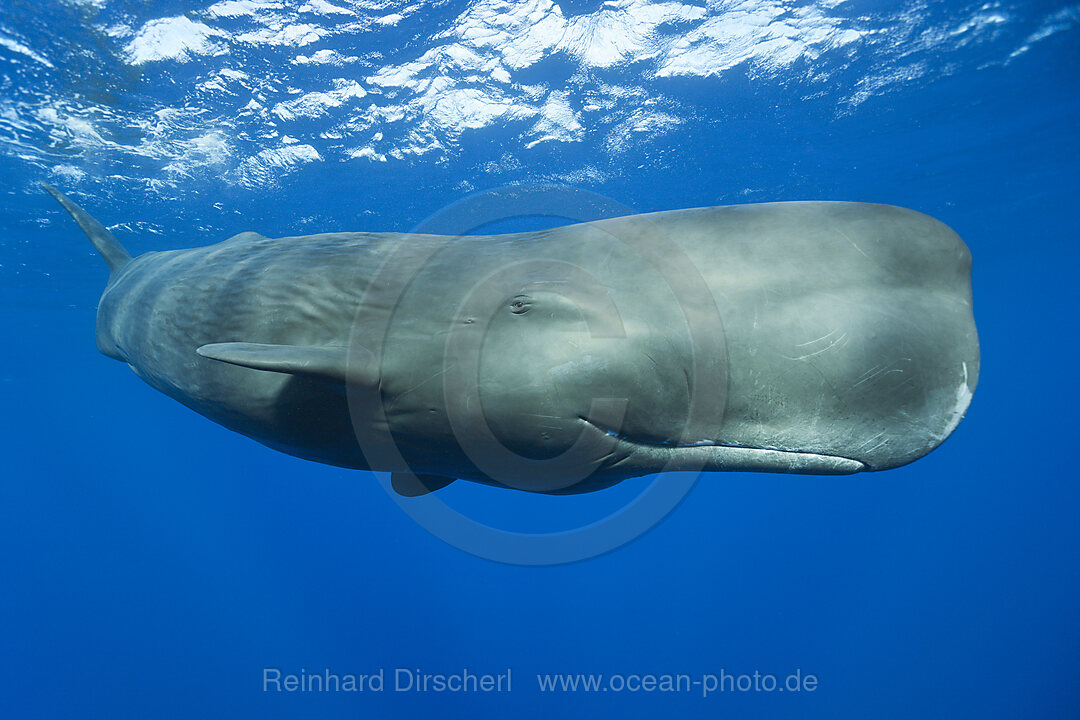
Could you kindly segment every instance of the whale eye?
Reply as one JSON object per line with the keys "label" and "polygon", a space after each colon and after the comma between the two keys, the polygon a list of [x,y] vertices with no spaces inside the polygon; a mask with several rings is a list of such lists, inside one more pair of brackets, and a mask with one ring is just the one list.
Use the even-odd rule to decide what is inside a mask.
{"label": "whale eye", "polygon": [[518,295],[512,299],[509,306],[512,313],[519,315],[523,314],[529,311],[533,300],[529,296],[523,295]]}

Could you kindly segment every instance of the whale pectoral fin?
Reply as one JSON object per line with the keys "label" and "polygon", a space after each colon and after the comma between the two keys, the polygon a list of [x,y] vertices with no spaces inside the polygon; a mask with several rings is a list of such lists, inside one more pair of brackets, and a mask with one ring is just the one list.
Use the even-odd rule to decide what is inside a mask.
{"label": "whale pectoral fin", "polygon": [[419,474],[393,472],[391,476],[391,485],[395,492],[404,497],[419,497],[440,489],[452,483],[455,479],[440,476]]}
{"label": "whale pectoral fin", "polygon": [[350,382],[370,384],[377,380],[377,370],[370,352],[354,347],[350,359],[350,348],[343,346],[299,346],[235,342],[206,344],[195,350],[201,357],[252,369],[323,379],[335,383],[346,384]]}

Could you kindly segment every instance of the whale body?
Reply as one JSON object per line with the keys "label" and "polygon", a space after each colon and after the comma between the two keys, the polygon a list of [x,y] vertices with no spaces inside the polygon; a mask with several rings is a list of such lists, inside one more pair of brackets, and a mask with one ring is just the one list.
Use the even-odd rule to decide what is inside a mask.
{"label": "whale body", "polygon": [[948,226],[918,212],[885,205],[839,202],[793,202],[702,208],[629,216],[518,234],[451,236],[392,233],[333,233],[273,239],[249,232],[210,246],[130,256],[108,230],[63,194],[46,186],[89,236],[111,270],[98,310],[96,338],[101,353],[127,363],[145,382],[208,418],[284,453],[336,466],[391,472],[395,489],[405,495],[422,495],[458,478],[534,492],[573,493],[602,489],[626,478],[668,470],[752,471],[836,474],[896,468],[929,453],[954,431],[969,406],[978,378],[979,348],[973,317],[968,248]]}

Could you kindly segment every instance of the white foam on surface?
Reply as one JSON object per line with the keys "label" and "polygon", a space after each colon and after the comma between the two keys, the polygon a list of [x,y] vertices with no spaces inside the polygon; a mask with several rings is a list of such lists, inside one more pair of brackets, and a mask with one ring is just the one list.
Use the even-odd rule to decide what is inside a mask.
{"label": "white foam on surface", "polygon": [[758,3],[738,2],[724,2],[721,8],[723,12],[710,18],[671,44],[655,72],[658,77],[681,75],[707,76],[717,75],[745,63],[756,63],[758,67],[774,72],[790,66],[801,59],[815,60],[825,51],[835,49],[859,41],[866,32],[845,26],[841,19],[827,16],[812,6],[791,10],[786,3],[771,1]]}
{"label": "white foam on surface", "polygon": [[332,29],[310,23],[296,23],[277,27],[265,28],[237,35],[235,39],[240,42],[252,45],[290,46],[301,47],[315,43],[333,34]]}
{"label": "white foam on surface", "polygon": [[656,138],[669,132],[683,123],[683,119],[672,114],[647,108],[639,108],[612,128],[606,135],[605,144],[609,152],[618,153],[625,151],[643,140]]}
{"label": "white foam on surface", "polygon": [[41,55],[22,43],[0,32],[0,46],[4,47],[13,52],[21,54],[49,68],[55,67],[51,62]]}
{"label": "white foam on surface", "polygon": [[578,115],[571,106],[568,97],[568,93],[555,91],[551,93],[541,109],[537,120],[529,132],[535,138],[526,144],[526,148],[532,148],[541,143],[548,141],[571,142],[582,141],[583,127],[579,120]]}
{"label": "white foam on surface", "polygon": [[326,92],[314,92],[308,93],[294,100],[280,103],[273,108],[272,112],[282,120],[290,121],[301,117],[314,118],[324,115],[331,109],[340,107],[350,100],[364,98],[368,92],[354,80],[336,79],[334,83],[334,89]]}
{"label": "white foam on surface", "polygon": [[1080,4],[1063,8],[1047,16],[1036,30],[1027,36],[1022,44],[1010,53],[1009,60],[1029,51],[1034,44],[1044,40],[1056,34],[1070,30],[1080,23]]}
{"label": "white foam on surface", "polygon": [[309,0],[298,8],[298,12],[330,16],[335,15],[344,15],[351,16],[355,15],[354,11],[331,3],[324,0]]}
{"label": "white foam on surface", "polygon": [[323,161],[322,155],[310,144],[293,144],[272,148],[268,148],[245,160],[237,170],[237,176],[240,184],[250,187],[257,187],[271,184],[276,178],[293,171],[306,164]]}
{"label": "white foam on surface", "polygon": [[436,37],[455,39],[461,44],[478,48],[489,48],[498,53],[507,66],[516,69],[529,67],[550,54],[562,52],[591,67],[608,67],[623,62],[634,62],[654,56],[662,43],[658,28],[662,25],[701,19],[706,11],[701,7],[673,2],[648,2],[644,0],[605,3],[597,12],[567,18],[558,4],[550,0],[528,0],[521,2],[498,0],[480,0],[459,16],[453,26]]}
{"label": "white foam on surface", "polygon": [[298,55],[294,58],[293,63],[299,65],[330,65],[339,66],[356,62],[360,59],[355,56],[349,56],[343,55],[334,50],[325,49],[321,49],[316,51],[309,56],[303,55]]}
{"label": "white foam on surface", "polygon": [[193,21],[184,16],[149,21],[141,28],[125,49],[131,63],[140,64],[154,61],[173,60],[179,62],[187,62],[195,56],[224,54],[227,50],[224,45],[214,40],[225,34],[204,24]]}
{"label": "white foam on surface", "polygon": [[349,153],[349,157],[353,159],[362,158],[385,163],[387,159],[386,155],[381,153],[376,152],[374,148],[370,146],[367,146],[362,148],[356,149]]}
{"label": "white foam on surface", "polygon": [[235,18],[244,16],[253,17],[258,17],[269,11],[282,10],[286,7],[282,0],[223,0],[212,5],[205,11],[208,16],[220,18]]}
{"label": "white foam on surface", "polygon": [[[686,124],[710,121],[696,114],[693,93],[724,103],[715,93],[727,76],[746,77],[765,90],[796,98],[831,97],[835,114],[862,112],[867,101],[956,72],[1005,63],[1080,24],[1078,3],[1033,18],[998,0],[939,10],[914,0],[875,10],[841,0],[802,2],[798,0],[614,0],[581,12],[556,0],[473,0],[458,7],[437,2],[384,0],[196,0],[185,14],[146,20],[110,12],[106,0],[82,0],[101,9],[102,25],[92,30],[131,66],[156,63],[148,77],[168,79],[173,69],[184,81],[169,98],[148,95],[119,108],[88,96],[56,97],[43,88],[66,86],[39,80],[65,71],[58,51],[0,24],[0,51],[11,67],[12,83],[0,100],[0,151],[23,162],[77,167],[81,157],[106,150],[135,167],[165,168],[153,187],[177,187],[204,172],[247,184],[269,181],[311,161],[391,162],[427,155],[450,157],[461,152],[467,137],[497,128],[507,159],[494,164],[503,168],[573,143],[586,143],[596,162],[579,168],[536,169],[544,177],[599,181],[607,172],[596,167],[627,151],[658,147]],[[676,100],[672,78],[689,90],[689,100]]]}

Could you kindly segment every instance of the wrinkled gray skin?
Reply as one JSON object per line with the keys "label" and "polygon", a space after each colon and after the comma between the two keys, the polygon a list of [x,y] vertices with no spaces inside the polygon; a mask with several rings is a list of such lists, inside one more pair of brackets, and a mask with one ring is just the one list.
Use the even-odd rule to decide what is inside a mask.
{"label": "wrinkled gray skin", "polygon": [[274,239],[247,232],[213,246],[129,256],[107,230],[60,193],[47,188],[70,211],[110,265],[111,274],[98,309],[97,342],[102,353],[125,362],[149,384],[216,422],[288,454],[344,467],[393,471],[394,486],[404,495],[419,495],[459,478],[537,492],[588,492],[634,476],[676,468],[837,474],[897,467],[929,453],[953,431],[968,407],[978,376],[979,350],[972,314],[969,253],[961,239],[941,222],[907,209],[859,203],[801,202],[706,208],[625,217],[519,234],[452,237],[387,233],[341,233]]}

